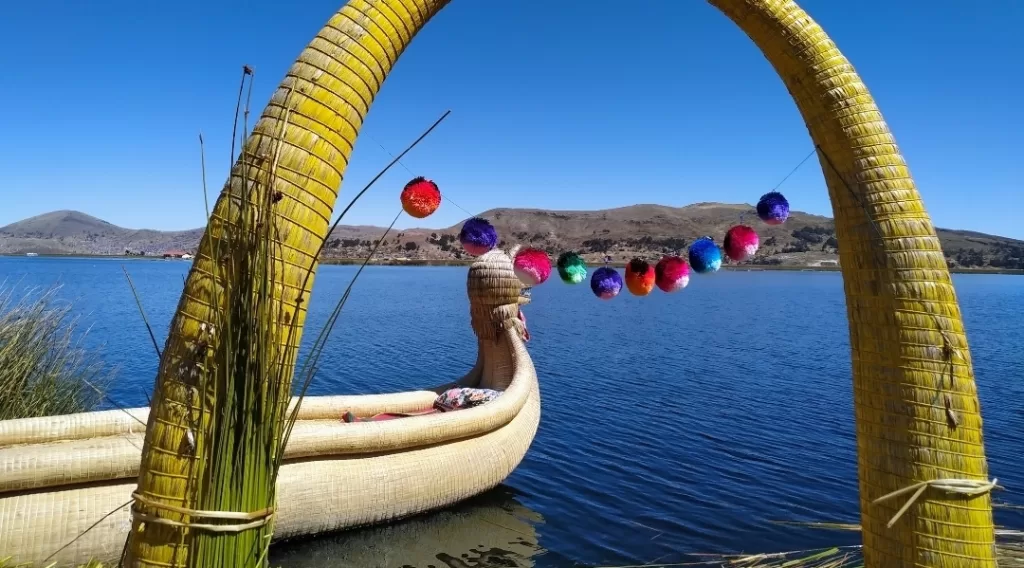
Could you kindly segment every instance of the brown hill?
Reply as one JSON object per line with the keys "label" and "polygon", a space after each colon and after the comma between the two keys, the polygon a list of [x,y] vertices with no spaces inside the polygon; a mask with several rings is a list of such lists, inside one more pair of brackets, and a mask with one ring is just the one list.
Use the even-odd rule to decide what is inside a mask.
{"label": "brown hill", "polygon": [[[565,250],[576,250],[593,262],[609,255],[618,262],[637,256],[655,257],[666,253],[683,252],[691,241],[706,234],[720,242],[728,228],[742,221],[757,228],[763,245],[754,263],[811,266],[838,262],[831,218],[794,211],[784,226],[767,226],[758,220],[752,204],[697,203],[682,208],[647,204],[604,210],[582,211],[556,211],[536,209],[494,209],[481,214],[493,222],[503,241],[546,249],[554,256]],[[157,255],[168,249],[195,250],[203,229],[173,232],[125,229],[79,212],[62,211],[42,215],[0,228],[0,253],[81,254],[122,254],[127,250]],[[1024,268],[1024,241],[967,231],[937,229],[950,266],[1013,268]],[[442,229],[413,228],[388,235],[377,256],[389,260],[460,260],[464,256],[456,238],[462,224]],[[325,258],[359,259],[366,256],[385,229],[378,226],[342,226],[330,236],[324,254]]]}
{"label": "brown hill", "polygon": [[189,250],[196,247],[204,229],[196,229],[184,231],[159,231],[144,229],[138,230],[119,227],[108,222],[77,211],[55,211],[26,219],[0,228],[0,253],[7,254],[37,253],[42,254],[72,254],[121,255],[128,251],[134,254],[145,252],[157,256],[166,250],[177,249]]}
{"label": "brown hill", "polygon": [[[554,256],[565,250],[575,250],[592,262],[610,256],[619,263],[636,256],[655,257],[667,253],[683,252],[694,239],[707,235],[720,243],[729,227],[742,222],[754,226],[760,235],[762,246],[752,264],[800,266],[820,266],[839,262],[832,218],[795,211],[783,226],[768,226],[758,220],[754,206],[746,204],[698,203],[683,208],[646,204],[604,210],[582,211],[558,211],[535,209],[492,209],[480,215],[494,224],[504,243],[513,242],[546,250]],[[950,265],[956,267],[1024,268],[1024,241],[974,232],[939,228],[937,232]],[[410,229],[388,238],[380,254],[393,259],[461,259],[463,255],[457,239],[461,224],[443,229]],[[363,258],[384,229],[375,227],[375,235],[334,239],[328,243],[327,257]]]}

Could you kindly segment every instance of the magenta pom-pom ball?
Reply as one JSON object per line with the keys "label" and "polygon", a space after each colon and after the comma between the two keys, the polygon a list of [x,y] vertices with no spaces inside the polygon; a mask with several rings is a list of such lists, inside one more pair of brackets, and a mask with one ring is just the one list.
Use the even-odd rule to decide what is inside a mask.
{"label": "magenta pom-pom ball", "polygon": [[738,225],[729,229],[724,240],[724,247],[726,254],[731,260],[739,262],[747,259],[755,254],[759,246],[759,236],[753,228],[745,225]]}
{"label": "magenta pom-pom ball", "polygon": [[688,285],[690,278],[690,270],[687,261],[678,256],[670,255],[662,258],[655,266],[655,284],[663,291],[667,293],[672,293],[683,289]]}
{"label": "magenta pom-pom ball", "polygon": [[513,265],[515,273],[521,282],[527,286],[536,286],[546,281],[550,277],[552,266],[550,259],[545,251],[536,248],[528,247],[519,250],[514,258]]}

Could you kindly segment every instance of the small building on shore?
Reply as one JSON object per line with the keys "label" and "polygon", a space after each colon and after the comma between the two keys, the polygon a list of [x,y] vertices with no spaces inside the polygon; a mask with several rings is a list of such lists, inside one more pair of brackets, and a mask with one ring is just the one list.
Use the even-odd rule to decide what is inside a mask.
{"label": "small building on shore", "polygon": [[188,260],[193,258],[193,255],[183,250],[167,250],[162,255],[163,258],[175,258]]}

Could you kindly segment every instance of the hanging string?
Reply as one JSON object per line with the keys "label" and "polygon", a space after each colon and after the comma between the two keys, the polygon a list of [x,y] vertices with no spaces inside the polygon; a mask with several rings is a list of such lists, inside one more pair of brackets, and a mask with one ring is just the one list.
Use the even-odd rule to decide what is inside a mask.
{"label": "hanging string", "polygon": [[[444,192],[440,192],[442,197],[452,205],[466,214],[468,218],[474,217],[476,216],[455,202]],[[370,135],[365,134],[386,153],[393,158],[395,157],[388,149]],[[414,177],[417,175],[400,160],[396,162],[403,167],[410,175]]]}
{"label": "hanging string", "polygon": [[799,162],[780,182],[773,187],[771,191],[777,191],[794,173],[800,169],[806,161],[818,151],[818,147],[816,144],[811,150],[804,159]]}
{"label": "hanging string", "polygon": [[[794,168],[773,187],[770,191],[776,191],[794,174],[818,151],[818,146],[815,146]],[[743,225],[745,218],[746,212],[741,212],[739,215],[739,224]]]}
{"label": "hanging string", "polygon": [[459,209],[467,215],[467,218],[477,217],[480,214],[474,214],[470,212],[464,208],[460,206],[448,197],[446,194],[442,193],[442,197],[454,206]]}
{"label": "hanging string", "polygon": [[[819,150],[819,146],[815,145],[807,155],[770,190],[776,191],[793,175]],[[367,132],[365,135],[383,151],[393,158],[393,162],[398,164],[410,175],[414,177],[417,175],[401,160],[401,156],[397,157],[391,152],[381,143]],[[467,215],[466,219],[479,216],[479,214],[475,214],[462,207],[448,196],[446,192],[439,192],[442,198]],[[739,214],[739,224],[743,224],[745,220],[746,211]],[[612,261],[611,255],[606,255],[604,259],[605,266]]]}

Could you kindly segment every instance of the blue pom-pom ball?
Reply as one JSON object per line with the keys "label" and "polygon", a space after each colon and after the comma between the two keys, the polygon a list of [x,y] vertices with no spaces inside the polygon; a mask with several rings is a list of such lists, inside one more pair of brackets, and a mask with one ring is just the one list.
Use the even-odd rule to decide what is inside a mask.
{"label": "blue pom-pom ball", "polygon": [[722,263],[722,253],[720,249],[711,238],[706,236],[698,239],[691,244],[689,248],[688,255],[689,264],[694,271],[698,273],[708,273],[718,271]]}

